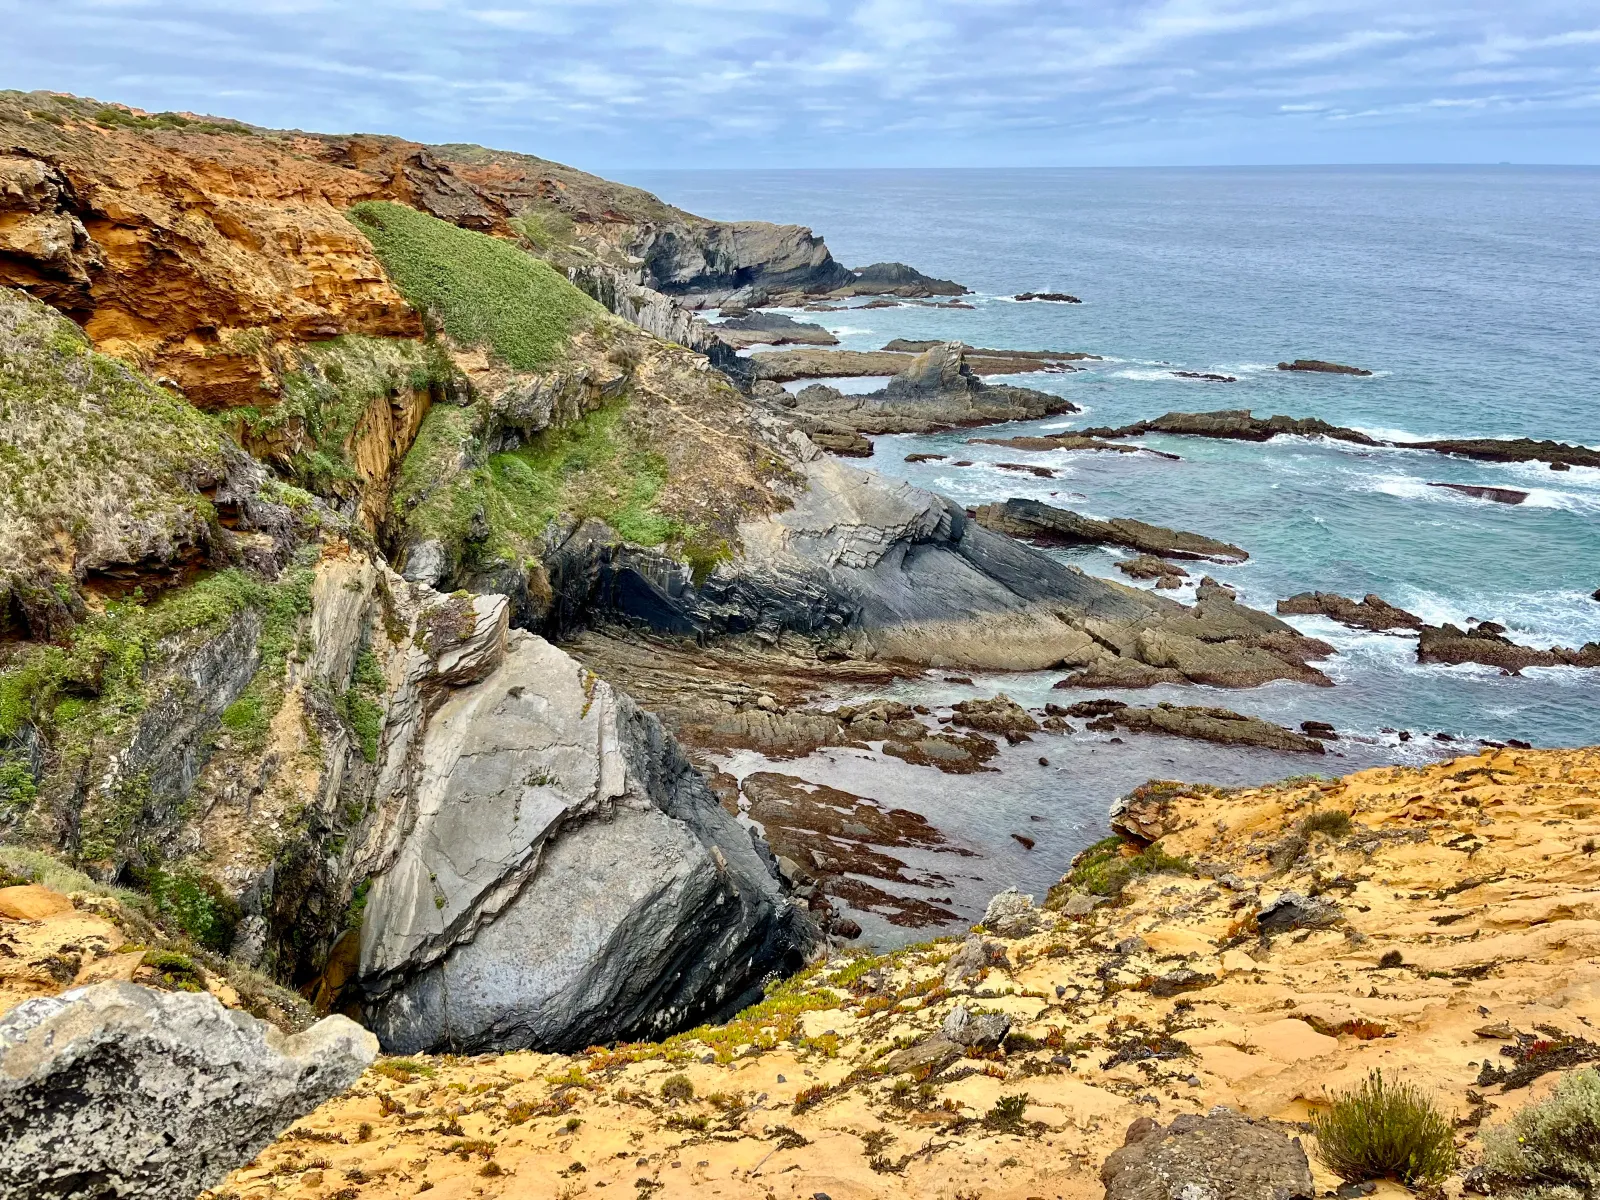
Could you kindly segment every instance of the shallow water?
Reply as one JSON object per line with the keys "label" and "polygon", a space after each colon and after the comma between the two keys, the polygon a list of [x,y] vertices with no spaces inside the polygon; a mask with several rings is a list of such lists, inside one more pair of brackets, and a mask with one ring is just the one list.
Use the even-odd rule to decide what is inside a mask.
{"label": "shallow water", "polygon": [[[968,444],[968,438],[1122,424],[1168,412],[1234,408],[1321,418],[1386,437],[1526,436],[1600,445],[1600,393],[1593,360],[1600,345],[1600,169],[1312,168],[1308,169],[654,173],[629,179],[705,216],[796,221],[816,228],[845,263],[901,260],[975,288],[972,311],[910,307],[804,315],[836,331],[845,349],[875,349],[894,337],[961,339],[975,346],[1088,351],[1105,357],[1077,373],[1017,375],[1009,381],[1069,396],[1084,412],[1037,422],[928,436],[878,437],[870,466],[973,504],[1025,495],[1102,517],[1135,517],[1224,539],[1251,552],[1240,566],[1199,566],[1181,600],[1206,570],[1262,609],[1297,591],[1375,592],[1431,621],[1500,620],[1514,639],[1542,647],[1600,639],[1600,470],[1549,471],[1543,464],[1502,465],[1296,438],[1262,444],[1154,437],[1144,443],[1182,456],[1176,463],[1148,455],[1028,452]],[[1448,749],[1422,735],[1525,740],[1550,747],[1600,742],[1600,670],[1534,669],[1512,678],[1487,668],[1417,665],[1414,639],[1356,632],[1320,618],[1293,618],[1298,628],[1335,644],[1334,689],[1282,684],[1241,692],[1165,688],[1123,697],[1138,702],[1218,703],[1288,724],[1319,718],[1360,739],[1313,769],[1340,771],[1371,761],[1416,759]],[[982,888],[1026,879],[1035,891],[1058,875],[1064,854],[1099,835],[1108,799],[1152,774],[1240,783],[1306,769],[1270,755],[1131,737],[1125,747],[1007,751],[1005,771],[934,788],[840,757],[809,777],[924,811],[947,831],[972,837],[987,856]],[[1062,698],[1049,673],[979,679],[979,695],[1002,689],[1026,705]],[[1322,358],[1371,368],[1372,378],[1280,373],[1279,359]],[[1029,856],[1006,846],[1014,823],[1038,814],[1060,829]],[[1427,485],[1445,481],[1527,490],[1523,505],[1496,504]],[[1112,550],[1057,552],[1091,572],[1120,580]],[[1006,297],[1025,290],[1070,291],[1084,304],[1017,303]],[[994,462],[1034,462],[1057,470],[1053,480],[996,470]],[[903,461],[918,451],[974,461],[973,467]],[[1236,375],[1235,384],[1176,379],[1177,369]],[[932,683],[899,689],[924,701],[948,686]],[[1030,769],[1040,751],[1063,771]],[[1383,729],[1415,731],[1410,744]]]}

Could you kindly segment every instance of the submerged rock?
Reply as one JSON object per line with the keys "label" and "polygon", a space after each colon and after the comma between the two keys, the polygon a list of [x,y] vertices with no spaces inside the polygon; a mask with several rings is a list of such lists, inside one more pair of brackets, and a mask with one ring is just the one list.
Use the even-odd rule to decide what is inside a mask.
{"label": "submerged rock", "polygon": [[1180,1114],[1165,1128],[1148,1116],[1134,1121],[1127,1131],[1124,1145],[1108,1156],[1100,1172],[1107,1200],[1311,1200],[1316,1194],[1307,1157],[1298,1138],[1291,1140],[1266,1121],[1251,1120],[1229,1109],[1217,1108],[1206,1114]]}
{"label": "submerged rock", "polygon": [[1080,299],[1070,294],[1058,292],[1026,292],[1015,295],[1013,299],[1019,302],[1039,301],[1076,304],[1083,303]]}
{"label": "submerged rock", "polygon": [[106,983],[24,1002],[0,1020],[0,1195],[21,1198],[140,1197],[161,1200],[189,1197],[220,1182],[229,1172],[249,1161],[285,1127],[354,1083],[377,1054],[377,1039],[344,1016],[330,1017],[291,1037],[246,1014],[226,1009],[209,993],[159,992],[127,983]]}
{"label": "submerged rock", "polygon": [[1162,527],[1129,518],[1115,518],[1105,522],[1032,500],[1013,498],[1001,504],[981,505],[974,518],[987,528],[1049,544],[1100,544],[1125,546],[1149,554],[1232,563],[1245,561],[1250,556],[1242,548],[1205,536]]}
{"label": "submerged rock", "polygon": [[[1153,707],[1141,707],[1122,704],[1104,711],[1099,720],[1136,732],[1158,733],[1227,745],[1247,745],[1283,751],[1321,754],[1325,752],[1321,740],[1295,732],[1277,724],[1218,707],[1206,706],[1185,706],[1163,703]],[[1069,711],[1074,715],[1091,715],[1075,706]]]}
{"label": "submerged rock", "polygon": [[1454,483],[1430,483],[1426,486],[1451,490],[1475,498],[1510,505],[1520,505],[1528,499],[1530,493],[1519,489]]}
{"label": "submerged rock", "polygon": [[1567,470],[1574,466],[1600,468],[1600,450],[1548,440],[1515,439],[1447,439],[1417,442],[1401,442],[1395,444],[1404,448],[1430,450],[1440,453],[1493,462],[1545,461],[1554,470]]}
{"label": "submerged rock", "polygon": [[1325,437],[1373,447],[1385,444],[1358,430],[1335,426],[1316,418],[1294,418],[1283,415],[1257,419],[1246,409],[1196,413],[1170,412],[1154,419],[1119,427],[1092,428],[1078,431],[1083,437],[1116,438],[1143,436],[1153,433],[1263,442],[1282,435]]}

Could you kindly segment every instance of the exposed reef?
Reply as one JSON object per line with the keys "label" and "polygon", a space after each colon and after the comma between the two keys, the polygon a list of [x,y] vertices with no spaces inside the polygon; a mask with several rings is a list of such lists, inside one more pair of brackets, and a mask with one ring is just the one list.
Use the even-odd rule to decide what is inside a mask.
{"label": "exposed reef", "polygon": [[985,527],[1044,544],[1097,544],[1125,546],[1144,554],[1229,563],[1243,562],[1250,556],[1242,548],[1201,535],[1175,530],[1128,518],[1115,518],[1104,521],[1088,517],[1038,501],[1012,498],[1001,504],[984,505],[975,511],[975,519]]}

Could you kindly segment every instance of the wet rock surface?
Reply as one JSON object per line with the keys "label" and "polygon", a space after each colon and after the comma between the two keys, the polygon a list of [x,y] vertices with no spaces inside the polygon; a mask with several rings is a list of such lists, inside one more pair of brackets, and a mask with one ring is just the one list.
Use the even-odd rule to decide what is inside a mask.
{"label": "wet rock surface", "polygon": [[1229,745],[1248,745],[1283,751],[1321,754],[1325,752],[1321,740],[1295,732],[1277,724],[1215,706],[1190,706],[1165,703],[1150,707],[1128,705],[1114,700],[1082,702],[1069,708],[1068,715],[1092,718],[1088,729],[1107,731],[1117,726],[1134,732],[1157,733]]}
{"label": "wet rock surface", "polygon": [[987,528],[1046,544],[1096,544],[1124,546],[1148,554],[1231,563],[1244,562],[1249,556],[1244,549],[1205,536],[1167,528],[1128,518],[1115,518],[1104,521],[1029,499],[1010,499],[1001,504],[981,505],[974,518]]}
{"label": "wet rock surface", "polygon": [[[896,375],[907,369],[917,356],[947,345],[942,341],[895,339],[878,351],[830,350],[797,350],[757,351],[748,359],[757,379],[784,382],[810,378],[833,378]],[[1077,369],[1071,364],[1086,360],[1096,360],[1099,356],[1075,351],[1021,351],[975,348],[956,342],[974,374],[985,375],[1043,372],[1062,373]]]}
{"label": "wet rock surface", "polygon": [[1011,420],[1027,420],[1077,410],[1067,399],[1031,389],[984,383],[967,360],[964,348],[958,343],[944,343],[907,360],[881,391],[867,394],[846,394],[825,385],[813,384],[793,395],[793,410],[797,416],[826,420],[866,434],[925,432],[943,428]]}
{"label": "wet rock surface", "polygon": [[[743,779],[741,789],[748,802],[747,816],[759,825],[782,867],[786,862],[803,899],[824,892],[861,911],[874,912],[895,925],[912,928],[956,920],[956,914],[924,898],[903,892],[904,887],[936,888],[948,882],[941,876],[911,868],[892,851],[907,848],[954,850],[942,834],[919,815],[903,809],[889,809],[872,801],[843,791],[772,772],[756,772]],[[898,885],[903,890],[893,893],[868,881],[872,879]]]}
{"label": "wet rock surface", "polygon": [[1280,362],[1277,369],[1283,371],[1336,374],[1359,376],[1370,376],[1372,372],[1366,369],[1322,360],[1308,359],[1296,359],[1288,362]]}
{"label": "wet rock surface", "polygon": [[1131,446],[1073,434],[1060,434],[1044,436],[1017,436],[1005,438],[970,438],[968,444],[985,444],[1002,446],[1013,449],[1044,452],[1051,451],[1097,451],[1130,454],[1143,453],[1174,461],[1180,460],[1178,455],[1138,446]]}
{"label": "wet rock surface", "polygon": [[1115,565],[1119,571],[1134,579],[1155,581],[1157,589],[1168,590],[1177,589],[1189,574],[1184,568],[1149,554],[1141,554],[1131,559],[1119,559]]}
{"label": "wet rock surface", "polygon": [[1357,430],[1332,425],[1317,418],[1295,418],[1283,415],[1261,418],[1254,417],[1249,410],[1223,410],[1203,413],[1170,412],[1154,419],[1117,427],[1097,427],[1079,431],[1084,437],[1105,438],[1134,437],[1157,433],[1263,442],[1278,436],[1318,436],[1369,446],[1382,445],[1378,440]]}
{"label": "wet rock surface", "polygon": [[793,344],[829,346],[838,344],[838,339],[821,325],[798,321],[784,314],[767,312],[755,312],[725,320],[713,327],[716,337],[737,350],[760,344],[784,345]]}
{"label": "wet rock surface", "polygon": [[1439,453],[1491,462],[1543,461],[1553,469],[1564,470],[1574,466],[1600,468],[1600,451],[1589,447],[1546,440],[1517,439],[1445,439],[1419,442],[1395,443],[1407,448],[1432,450]]}
{"label": "wet rock surface", "polygon": [[231,1171],[246,1163],[291,1123],[349,1087],[376,1058],[377,1039],[344,1016],[329,1017],[300,1035],[288,1036],[246,1014],[228,1010],[210,994],[156,991],[129,983],[105,983],[23,1003],[0,1020],[0,1193],[20,1200],[114,1196],[172,1200],[215,1186]]}
{"label": "wet rock surface", "polygon": [[1519,489],[1454,483],[1429,483],[1427,486],[1450,490],[1477,499],[1510,505],[1520,505],[1528,499],[1530,493]]}
{"label": "wet rock surface", "polygon": [[1307,592],[1277,602],[1276,608],[1279,615],[1321,615],[1330,617],[1350,627],[1377,631],[1421,629],[1424,623],[1418,616],[1389,603],[1374,593],[1368,593],[1360,602],[1335,593]]}
{"label": "wet rock surface", "polygon": [[1600,667],[1600,642],[1590,642],[1578,649],[1556,646],[1543,650],[1519,644],[1507,637],[1504,625],[1486,621],[1465,630],[1448,623],[1438,626],[1422,625],[1419,630],[1418,662],[1452,665],[1474,663],[1498,668],[1509,673],[1515,673],[1529,667]]}

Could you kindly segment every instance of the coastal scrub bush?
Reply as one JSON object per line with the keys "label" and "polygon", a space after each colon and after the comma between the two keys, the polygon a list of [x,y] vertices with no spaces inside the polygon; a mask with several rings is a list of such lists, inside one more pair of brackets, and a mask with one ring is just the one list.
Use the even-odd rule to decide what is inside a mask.
{"label": "coastal scrub bush", "polygon": [[1118,836],[1112,836],[1090,846],[1075,858],[1068,876],[1053,888],[1047,906],[1077,890],[1112,897],[1120,896],[1126,886],[1139,876],[1161,873],[1189,874],[1193,870],[1187,858],[1166,854],[1157,842],[1132,855],[1125,855],[1122,850],[1129,844]]}
{"label": "coastal scrub bush", "polygon": [[1387,1082],[1376,1069],[1359,1086],[1337,1096],[1329,1109],[1312,1116],[1312,1132],[1317,1138],[1317,1156],[1327,1167],[1349,1183],[1390,1177],[1408,1186],[1438,1182],[1455,1168],[1456,1156],[1451,1123],[1418,1088],[1408,1084]]}
{"label": "coastal scrub bush", "polygon": [[1317,811],[1306,818],[1301,825],[1301,832],[1306,836],[1316,833],[1322,833],[1336,839],[1348,835],[1353,827],[1350,813],[1335,809]]}
{"label": "coastal scrub bush", "polygon": [[228,897],[217,882],[207,877],[189,872],[171,873],[158,868],[144,873],[141,882],[155,904],[159,916],[204,948],[221,953],[228,949],[241,914],[236,902]]}
{"label": "coastal scrub bush", "polygon": [[694,1097],[694,1089],[692,1083],[686,1075],[680,1073],[669,1076],[662,1084],[660,1088],[660,1095],[664,1100],[673,1101],[691,1101]]}
{"label": "coastal scrub bush", "polygon": [[1484,1131],[1482,1165],[1487,1182],[1497,1193],[1506,1192],[1532,1199],[1562,1195],[1594,1195],[1600,1188],[1600,1072],[1590,1067],[1565,1075],[1548,1098],[1520,1109],[1510,1122]]}
{"label": "coastal scrub bush", "polygon": [[550,266],[509,242],[472,231],[395,203],[369,200],[348,209],[347,218],[368,237],[394,284],[412,306],[463,345],[487,346],[507,367],[534,370],[557,360],[579,321],[606,317],[605,310]]}

